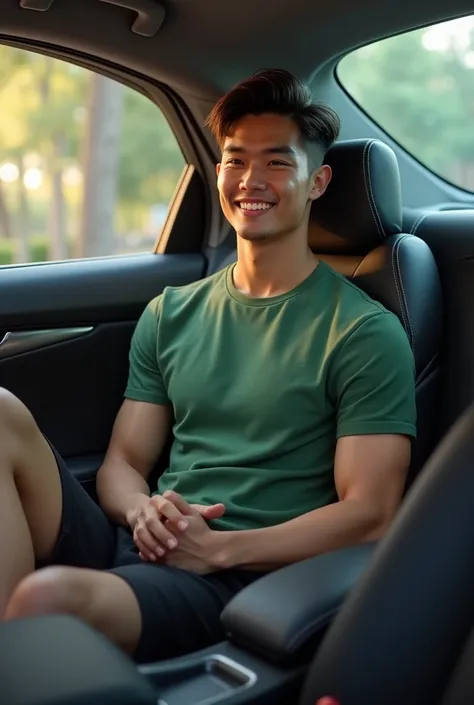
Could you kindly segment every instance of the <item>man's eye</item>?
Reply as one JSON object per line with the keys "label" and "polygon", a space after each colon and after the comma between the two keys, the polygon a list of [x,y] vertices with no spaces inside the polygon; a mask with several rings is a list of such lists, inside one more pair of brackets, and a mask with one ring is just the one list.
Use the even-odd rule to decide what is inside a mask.
{"label": "man's eye", "polygon": [[280,160],[272,160],[270,163],[270,165],[277,166],[289,166],[289,164]]}
{"label": "man's eye", "polygon": [[235,158],[230,158],[232,159],[227,160],[226,164],[235,165],[241,165],[242,163],[243,162],[239,159]]}

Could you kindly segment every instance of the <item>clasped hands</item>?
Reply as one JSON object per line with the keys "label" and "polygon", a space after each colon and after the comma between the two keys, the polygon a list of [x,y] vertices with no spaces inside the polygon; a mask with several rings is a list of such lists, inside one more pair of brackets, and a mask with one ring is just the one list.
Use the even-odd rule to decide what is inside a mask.
{"label": "clasped hands", "polygon": [[221,503],[208,506],[187,503],[181,495],[173,491],[167,491],[162,495],[155,495],[143,501],[129,524],[133,534],[133,538],[142,560],[176,567],[200,574],[206,574],[219,569],[216,560],[218,549],[218,539],[221,532],[214,531],[208,526],[207,521],[221,517],[225,511],[225,506]]}

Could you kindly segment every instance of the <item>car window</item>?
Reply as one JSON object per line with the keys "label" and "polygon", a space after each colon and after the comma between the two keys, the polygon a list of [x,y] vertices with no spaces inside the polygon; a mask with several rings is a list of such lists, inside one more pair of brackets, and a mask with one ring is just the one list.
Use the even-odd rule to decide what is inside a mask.
{"label": "car window", "polygon": [[36,262],[143,252],[152,250],[165,220],[169,204],[185,163],[176,139],[160,109],[143,95],[115,81],[65,62],[15,48],[0,46],[0,103],[2,107],[0,125],[0,264]]}
{"label": "car window", "polygon": [[469,191],[474,191],[474,132],[472,126],[474,114],[474,17],[470,16],[392,37],[359,49],[346,56],[338,65],[337,75],[344,88],[381,127],[416,158],[445,179]]}

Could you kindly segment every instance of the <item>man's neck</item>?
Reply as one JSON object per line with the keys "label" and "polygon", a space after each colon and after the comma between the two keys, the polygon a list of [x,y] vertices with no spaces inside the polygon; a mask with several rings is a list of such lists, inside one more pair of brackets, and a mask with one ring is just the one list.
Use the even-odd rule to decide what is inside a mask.
{"label": "man's neck", "polygon": [[284,241],[258,243],[238,240],[238,260],[233,272],[234,286],[248,297],[263,298],[280,295],[292,290],[308,277],[318,265],[318,261],[306,244],[303,248],[290,238]]}

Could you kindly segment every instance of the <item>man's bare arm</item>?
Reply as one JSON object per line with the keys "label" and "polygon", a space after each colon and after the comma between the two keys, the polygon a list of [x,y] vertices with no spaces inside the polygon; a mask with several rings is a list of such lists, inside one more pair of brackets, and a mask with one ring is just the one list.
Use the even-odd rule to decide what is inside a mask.
{"label": "man's bare arm", "polygon": [[130,524],[130,514],[137,513],[150,493],[147,479],[161,454],[171,429],[172,419],[172,407],[125,399],[116,419],[109,446],[103,464],[97,474],[97,489],[100,505],[113,521],[125,525]]}
{"label": "man's bare arm", "polygon": [[263,529],[225,532],[214,532],[212,550],[216,565],[222,568],[239,567],[254,570],[272,569],[337,549],[381,538],[393,519],[401,500],[410,459],[411,439],[398,435],[345,436],[338,441],[335,459],[335,482],[339,500],[335,503],[315,510],[282,524]]}

